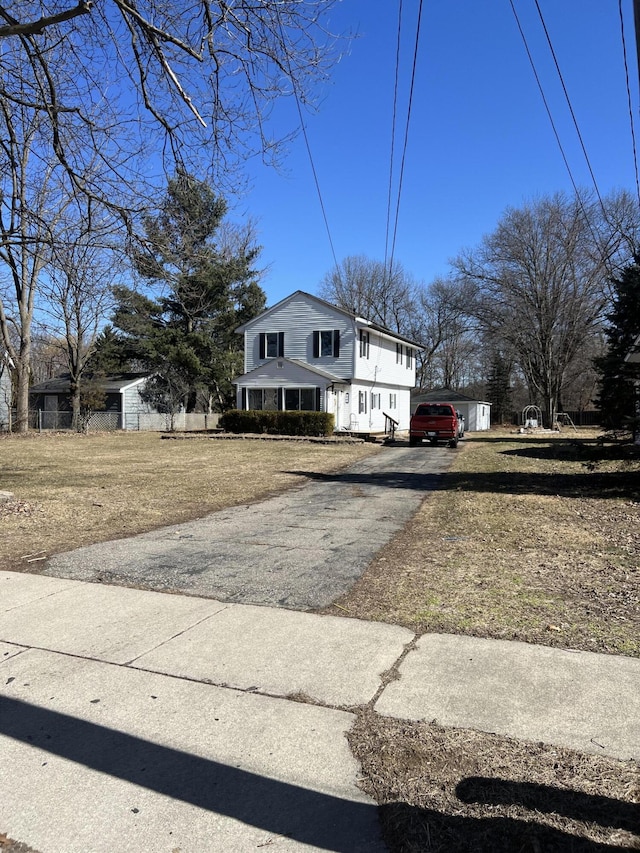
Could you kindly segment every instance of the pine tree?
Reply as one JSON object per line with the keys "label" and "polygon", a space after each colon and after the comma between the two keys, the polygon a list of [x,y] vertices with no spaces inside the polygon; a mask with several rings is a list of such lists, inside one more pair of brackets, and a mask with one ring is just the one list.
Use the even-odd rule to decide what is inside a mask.
{"label": "pine tree", "polygon": [[612,280],[613,294],[612,306],[607,316],[608,324],[606,328],[607,350],[604,356],[594,361],[601,383],[598,405],[601,410],[603,426],[615,429],[632,423],[635,415],[636,391],[635,384],[640,378],[639,364],[625,362],[625,358],[631,350],[637,337],[640,333],[640,256],[636,256],[633,263],[625,268],[619,278]]}
{"label": "pine tree", "polygon": [[221,229],[228,205],[205,183],[183,172],[169,182],[166,195],[158,213],[144,220],[145,240],[130,252],[135,269],[150,285],[149,297],[124,286],[114,290],[118,305],[112,322],[119,332],[122,357],[140,364],[154,373],[153,393],[156,406],[161,399],[164,382],[166,411],[173,411],[176,405],[184,405],[188,412],[200,408],[223,411],[233,404],[232,377],[242,372],[241,338],[235,334],[235,328],[258,314],[265,307],[266,297],[258,282],[259,275],[253,266],[260,250],[253,243],[251,229]]}
{"label": "pine tree", "polygon": [[494,422],[501,423],[509,416],[511,405],[511,364],[500,352],[496,351],[492,354],[489,376],[487,382],[487,392],[488,400],[492,405],[491,415]]}

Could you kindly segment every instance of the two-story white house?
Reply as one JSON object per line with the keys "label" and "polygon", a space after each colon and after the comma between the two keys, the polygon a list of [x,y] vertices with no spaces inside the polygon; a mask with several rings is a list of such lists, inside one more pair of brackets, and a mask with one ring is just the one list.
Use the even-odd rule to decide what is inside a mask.
{"label": "two-story white house", "polygon": [[408,430],[410,413],[410,393],[415,384],[415,357],[420,344],[305,292],[298,290],[235,331],[244,336],[244,374],[233,380],[237,394],[237,408],[247,410],[300,410],[325,411],[335,414],[335,430],[373,433],[388,431],[387,416],[398,423],[397,429]]}

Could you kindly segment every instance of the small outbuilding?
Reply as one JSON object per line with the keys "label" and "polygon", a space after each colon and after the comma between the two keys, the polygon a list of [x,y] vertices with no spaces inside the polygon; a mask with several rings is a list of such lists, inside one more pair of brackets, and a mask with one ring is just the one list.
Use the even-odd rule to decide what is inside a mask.
{"label": "small outbuilding", "polygon": [[411,412],[413,413],[419,403],[432,402],[450,403],[455,409],[461,413],[465,421],[465,430],[473,432],[489,430],[491,423],[491,403],[484,401],[476,400],[461,393],[445,387],[426,392],[418,390],[411,394]]}
{"label": "small outbuilding", "polygon": [[[101,411],[94,414],[104,416],[100,427],[108,429],[140,430],[140,418],[157,412],[141,398],[140,393],[149,375],[128,373],[101,378],[99,387],[104,394],[104,406]],[[44,429],[68,429],[71,424],[72,405],[69,373],[35,385],[30,390],[30,408],[34,415],[35,421],[34,426]]]}

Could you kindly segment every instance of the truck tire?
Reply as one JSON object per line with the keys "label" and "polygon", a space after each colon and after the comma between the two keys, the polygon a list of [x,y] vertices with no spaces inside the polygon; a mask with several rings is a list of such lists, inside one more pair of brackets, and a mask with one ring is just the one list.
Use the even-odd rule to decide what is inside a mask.
{"label": "truck tire", "polygon": [[418,446],[416,445],[420,442],[419,441],[418,439],[414,437],[410,437],[409,439],[409,443],[411,447]]}
{"label": "truck tire", "polygon": [[456,448],[458,443],[458,438],[454,438],[449,440],[449,445],[452,448]]}

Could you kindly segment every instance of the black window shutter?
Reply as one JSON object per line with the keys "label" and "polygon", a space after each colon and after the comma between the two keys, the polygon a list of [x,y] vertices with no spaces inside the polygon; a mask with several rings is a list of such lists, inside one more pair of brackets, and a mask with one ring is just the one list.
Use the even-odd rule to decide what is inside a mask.
{"label": "black window shutter", "polygon": [[334,329],[333,344],[333,353],[334,357],[339,357],[340,351],[340,332],[337,328],[335,331]]}
{"label": "black window shutter", "polygon": [[285,408],[284,403],[284,390],[281,386],[278,389],[278,410],[283,412]]}
{"label": "black window shutter", "polygon": [[266,333],[259,333],[259,358],[264,360],[266,352]]}
{"label": "black window shutter", "polygon": [[284,332],[278,332],[278,357],[284,357]]}
{"label": "black window shutter", "polygon": [[246,410],[247,408],[247,389],[244,387],[242,387],[241,392],[241,406],[242,410]]}
{"label": "black window shutter", "polygon": [[313,357],[318,358],[320,354],[320,332],[317,330],[313,332]]}
{"label": "black window shutter", "polygon": [[316,387],[315,391],[316,393],[316,401],[315,410],[319,412],[320,410],[321,412],[321,391],[320,387]]}

